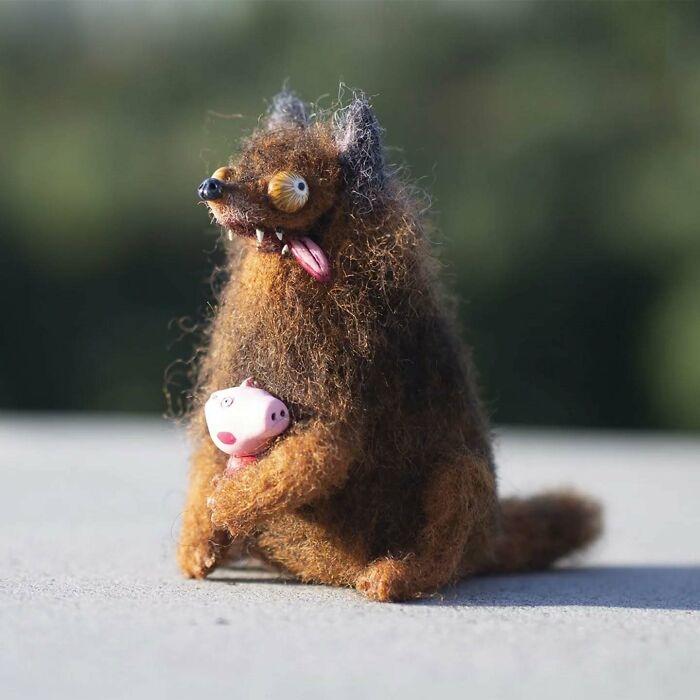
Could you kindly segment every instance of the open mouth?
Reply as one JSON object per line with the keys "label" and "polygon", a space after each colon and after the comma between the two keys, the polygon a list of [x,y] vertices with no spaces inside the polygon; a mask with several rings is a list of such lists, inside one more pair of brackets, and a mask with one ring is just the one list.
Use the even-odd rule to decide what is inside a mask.
{"label": "open mouth", "polygon": [[310,236],[288,236],[286,232],[280,228],[271,229],[258,224],[249,225],[234,225],[228,229],[230,238],[234,234],[244,237],[256,239],[258,252],[276,254],[283,256],[289,256],[314,279],[323,283],[329,282],[332,276],[330,262],[320,246]]}

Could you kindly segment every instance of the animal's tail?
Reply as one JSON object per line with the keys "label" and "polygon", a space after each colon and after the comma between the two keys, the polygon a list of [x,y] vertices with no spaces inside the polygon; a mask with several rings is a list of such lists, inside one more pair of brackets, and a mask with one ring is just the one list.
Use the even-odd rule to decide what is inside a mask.
{"label": "animal's tail", "polygon": [[560,491],[546,493],[526,499],[514,498],[504,499],[501,503],[501,531],[495,542],[494,558],[484,571],[491,573],[504,573],[543,569],[548,567],[558,559],[588,545],[598,537],[602,528],[601,506],[595,501],[572,492]]}

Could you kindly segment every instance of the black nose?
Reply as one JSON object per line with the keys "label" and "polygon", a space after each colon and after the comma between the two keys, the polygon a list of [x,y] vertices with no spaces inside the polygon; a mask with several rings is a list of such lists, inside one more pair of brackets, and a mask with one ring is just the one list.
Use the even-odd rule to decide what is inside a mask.
{"label": "black nose", "polygon": [[201,199],[206,201],[217,200],[223,196],[223,181],[210,177],[203,181],[198,188],[198,194]]}

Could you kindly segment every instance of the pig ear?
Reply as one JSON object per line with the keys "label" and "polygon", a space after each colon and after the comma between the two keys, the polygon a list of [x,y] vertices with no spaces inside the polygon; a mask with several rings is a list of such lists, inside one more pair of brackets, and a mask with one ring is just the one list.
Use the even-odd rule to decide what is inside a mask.
{"label": "pig ear", "polygon": [[257,385],[254,378],[251,376],[246,379],[242,382],[240,386],[243,387],[253,387],[253,388],[257,387]]}

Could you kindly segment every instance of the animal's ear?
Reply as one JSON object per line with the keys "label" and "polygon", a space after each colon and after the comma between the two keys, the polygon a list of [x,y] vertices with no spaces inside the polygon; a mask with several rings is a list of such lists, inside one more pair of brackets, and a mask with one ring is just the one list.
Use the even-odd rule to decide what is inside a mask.
{"label": "animal's ear", "polygon": [[242,382],[240,386],[243,387],[253,387],[253,388],[257,387],[257,385],[254,378],[252,376],[247,378]]}
{"label": "animal's ear", "polygon": [[265,119],[266,128],[269,130],[274,130],[291,126],[297,126],[304,127],[308,125],[309,121],[305,104],[292,92],[288,88],[284,87],[282,91],[273,97]]}
{"label": "animal's ear", "polygon": [[354,198],[360,200],[371,207],[374,200],[384,186],[385,176],[385,168],[382,139],[382,129],[365,96],[356,96],[348,106],[338,111],[335,116],[334,132],[346,181]]}

